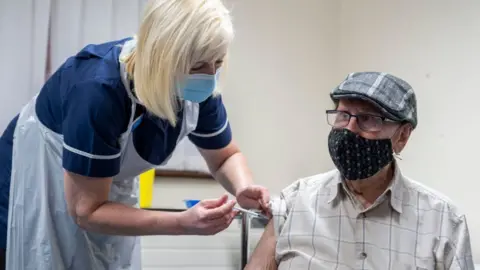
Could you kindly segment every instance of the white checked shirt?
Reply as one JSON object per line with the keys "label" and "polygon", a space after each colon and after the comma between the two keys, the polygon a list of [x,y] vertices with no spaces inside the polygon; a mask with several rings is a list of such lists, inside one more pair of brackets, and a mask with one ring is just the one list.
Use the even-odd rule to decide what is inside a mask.
{"label": "white checked shirt", "polygon": [[277,238],[276,257],[279,270],[368,269],[376,270],[399,269],[455,269],[470,270],[474,269],[468,230],[465,216],[443,195],[401,175],[397,164],[393,182],[388,190],[368,209],[364,209],[356,204],[343,185],[340,173],[336,170],[297,181],[282,191],[280,198],[272,201],[273,220]]}

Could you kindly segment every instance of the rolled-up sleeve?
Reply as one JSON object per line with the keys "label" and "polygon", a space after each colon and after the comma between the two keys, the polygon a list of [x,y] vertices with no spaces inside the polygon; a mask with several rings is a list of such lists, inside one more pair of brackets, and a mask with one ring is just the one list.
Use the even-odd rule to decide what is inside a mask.
{"label": "rolled-up sleeve", "polygon": [[228,145],[232,139],[232,134],[225,107],[222,101],[222,97],[220,95],[209,97],[205,102],[200,103],[199,116],[196,129],[188,135],[189,139],[197,146],[204,149],[219,149]]}
{"label": "rolled-up sleeve", "polygon": [[474,269],[474,265],[470,240],[469,232],[465,216],[461,216],[455,223],[453,226],[451,226],[452,231],[450,239],[445,239],[444,252],[445,256],[444,263],[447,265],[441,265],[441,269],[458,270],[465,270]]}
{"label": "rolled-up sleeve", "polygon": [[62,132],[64,137],[63,154],[62,164],[64,169],[77,174],[90,177],[111,177],[117,175],[120,169],[121,149],[119,140],[128,123],[127,113],[122,105],[122,100],[115,95],[116,91],[107,82],[91,81],[78,83],[70,90],[65,100],[63,107],[63,123]]}

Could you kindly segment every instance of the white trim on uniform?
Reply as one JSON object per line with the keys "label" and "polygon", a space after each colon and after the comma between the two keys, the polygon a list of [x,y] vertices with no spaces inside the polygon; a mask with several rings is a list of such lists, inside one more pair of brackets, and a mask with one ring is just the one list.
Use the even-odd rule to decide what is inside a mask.
{"label": "white trim on uniform", "polygon": [[63,143],[63,147],[67,150],[73,153],[92,159],[106,160],[110,160],[118,158],[121,156],[121,152],[117,153],[119,154],[109,155],[97,155],[85,152],[77,149],[70,146],[65,143]]}
{"label": "white trim on uniform", "polygon": [[222,128],[217,131],[216,131],[212,133],[206,134],[202,134],[193,132],[189,133],[197,137],[207,138],[210,137],[214,137],[222,133],[227,127],[229,122],[228,123],[228,119],[226,119],[225,123],[222,127]]}

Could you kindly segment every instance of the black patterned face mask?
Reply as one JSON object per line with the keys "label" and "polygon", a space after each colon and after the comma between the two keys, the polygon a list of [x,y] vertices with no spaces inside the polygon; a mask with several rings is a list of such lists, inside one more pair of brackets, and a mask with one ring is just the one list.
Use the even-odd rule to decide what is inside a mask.
{"label": "black patterned face mask", "polygon": [[350,180],[356,180],[368,178],[374,175],[387,165],[393,160],[393,153],[391,139],[376,139],[378,140],[367,139],[360,136],[347,129],[332,129],[328,138],[328,145],[331,158],[337,168],[345,179]]}

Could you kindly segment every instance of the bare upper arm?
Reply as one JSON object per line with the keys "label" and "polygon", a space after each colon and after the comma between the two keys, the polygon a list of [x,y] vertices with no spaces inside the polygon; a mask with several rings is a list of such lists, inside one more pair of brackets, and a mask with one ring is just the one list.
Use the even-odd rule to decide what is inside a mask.
{"label": "bare upper arm", "polygon": [[211,172],[213,172],[217,171],[226,160],[230,157],[236,153],[240,152],[240,151],[236,143],[232,140],[228,145],[222,148],[218,149],[205,149],[198,147],[197,147],[202,156],[205,160]]}
{"label": "bare upper arm", "polygon": [[73,217],[80,226],[84,223],[84,219],[86,219],[98,208],[107,201],[112,181],[112,177],[104,178],[95,178],[82,176],[65,170],[64,177],[65,198],[67,205],[69,214]]}
{"label": "bare upper arm", "polygon": [[245,269],[246,270],[277,270],[277,266],[275,258],[275,253],[277,240],[275,234],[273,220],[270,220],[265,229],[253,253],[250,258],[249,262]]}

